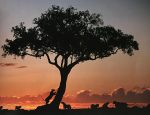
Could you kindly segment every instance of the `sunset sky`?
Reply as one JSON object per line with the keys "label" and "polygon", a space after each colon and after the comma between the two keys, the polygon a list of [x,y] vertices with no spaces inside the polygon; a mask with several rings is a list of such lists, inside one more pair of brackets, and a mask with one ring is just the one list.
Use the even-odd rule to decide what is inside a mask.
{"label": "sunset sky", "polygon": [[[37,17],[38,17],[52,5],[59,5],[66,8],[72,5],[79,10],[89,10],[90,12],[101,13],[104,21],[104,25],[111,25],[118,29],[120,29],[125,33],[134,35],[136,41],[138,41],[140,50],[135,52],[133,56],[124,55],[122,52],[107,58],[100,60],[84,62],[74,67],[69,75],[67,86],[66,95],[77,95],[77,92],[87,90],[93,93],[101,94],[106,93],[110,94],[114,89],[122,87],[127,90],[131,90],[138,87],[145,88],[150,88],[150,23],[150,1],[148,0],[0,0],[0,46],[2,46],[6,38],[12,38],[11,27],[18,25],[20,22],[24,22],[27,27],[33,27],[32,20]],[[5,58],[0,57],[0,96],[5,97],[18,96],[30,95],[35,96],[47,92],[53,88],[58,88],[59,83],[60,79],[59,71],[53,66],[48,64],[45,56],[41,59],[35,59],[28,56],[23,60],[20,58],[13,59],[15,58],[10,56]],[[2,53],[2,49],[0,49],[0,56]]]}

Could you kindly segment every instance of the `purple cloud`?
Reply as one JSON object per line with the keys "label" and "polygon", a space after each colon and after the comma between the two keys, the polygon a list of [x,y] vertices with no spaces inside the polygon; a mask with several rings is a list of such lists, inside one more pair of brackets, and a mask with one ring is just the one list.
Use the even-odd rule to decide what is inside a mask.
{"label": "purple cloud", "polygon": [[27,68],[27,66],[20,66],[16,67],[22,69],[23,68]]}
{"label": "purple cloud", "polygon": [[16,63],[0,63],[0,67],[5,67],[16,66],[18,64]]}
{"label": "purple cloud", "polygon": [[[113,91],[112,94],[95,94],[90,90],[82,90],[78,92],[77,93],[76,95],[72,96],[66,95],[68,96],[64,96],[63,101],[67,102],[68,103],[103,103],[107,102],[118,101],[130,103],[150,103],[150,88],[146,88],[142,89],[142,92],[137,92],[134,90],[125,91],[125,89],[123,88],[118,88]],[[44,102],[43,98],[44,100],[49,94],[49,92],[47,92],[40,95],[34,96],[27,95],[20,97],[1,97],[0,95],[0,104],[9,104],[13,103],[32,104],[43,104]]]}
{"label": "purple cloud", "polygon": [[[119,89],[115,89],[112,93],[113,94],[95,94],[91,92],[93,91],[87,90],[83,90],[79,91],[75,97],[73,98],[75,99],[71,99],[69,100],[74,100],[74,102],[84,103],[88,102],[95,103],[103,103],[108,101],[110,102],[114,101],[118,101],[132,103],[150,103],[150,88],[142,88],[142,91],[141,92],[137,92],[134,90],[125,91],[125,89],[123,88],[117,88]],[[67,98],[72,98],[68,96],[68,97],[64,99],[67,101]]]}

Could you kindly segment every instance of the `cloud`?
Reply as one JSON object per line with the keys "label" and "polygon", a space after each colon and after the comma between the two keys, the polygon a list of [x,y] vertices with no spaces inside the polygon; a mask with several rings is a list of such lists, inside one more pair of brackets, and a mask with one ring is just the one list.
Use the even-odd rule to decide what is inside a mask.
{"label": "cloud", "polygon": [[80,103],[86,102],[90,102],[92,98],[93,101],[94,97],[93,99],[92,96],[91,91],[89,90],[80,90],[82,91],[77,92],[76,98],[76,102],[82,102]]}
{"label": "cloud", "polygon": [[0,63],[0,67],[5,67],[16,66],[18,64],[16,63]]}
{"label": "cloud", "polygon": [[[142,88],[142,92],[137,92],[133,89],[134,90],[125,91],[125,89],[123,88],[118,88],[114,90],[113,89],[112,94],[108,94],[104,93],[105,94],[92,93],[92,91],[90,90],[82,90],[77,92],[76,95],[65,95],[63,99],[63,101],[67,102],[68,103],[100,103],[111,102],[115,100],[115,101],[119,101],[131,103],[150,103],[150,88]],[[45,93],[35,96],[27,95],[20,97],[0,97],[0,104],[20,104],[24,105],[27,104],[31,105],[34,104],[38,104],[40,105],[45,103],[44,100],[49,94],[49,92],[45,92]]]}
{"label": "cloud", "polygon": [[150,88],[145,88],[145,91],[144,88],[142,92],[136,92],[131,90],[127,92],[125,100],[131,102],[139,103],[137,102],[144,103],[150,103]]}
{"label": "cloud", "polygon": [[111,95],[107,94],[102,94],[102,95],[94,93],[93,94],[91,90],[80,90],[82,91],[78,91],[75,96],[68,96],[64,98],[64,101],[78,103],[98,103],[102,102],[111,101]]}
{"label": "cloud", "polygon": [[127,91],[123,88],[118,88],[114,90],[113,90],[111,94],[103,93],[105,94],[95,94],[91,92],[93,91],[87,90],[82,90],[76,93],[78,94],[73,98],[75,99],[69,99],[72,98],[68,96],[69,100],[67,100],[67,98],[64,99],[67,101],[73,100],[74,102],[85,103],[89,102],[94,103],[103,103],[108,101],[110,102],[115,101],[119,101],[131,103],[150,103],[150,88],[142,88],[141,87],[140,92],[136,90],[136,92],[133,88],[133,90],[129,90]]}
{"label": "cloud", "polygon": [[49,92],[45,92],[47,93],[44,93],[40,95],[35,96],[27,95],[20,97],[13,97],[15,96],[10,97],[0,96],[0,105],[3,104],[18,104],[23,105],[30,104],[28,105],[32,104],[30,105],[35,104],[44,104],[45,103],[44,100],[49,94]]}
{"label": "cloud", "polygon": [[[0,63],[0,67],[12,67],[17,66],[17,63]],[[27,68],[27,66],[19,66],[15,68],[21,69],[26,68]]]}
{"label": "cloud", "polygon": [[123,100],[125,97],[125,89],[123,88],[119,88],[115,89],[112,93],[112,99],[115,100],[117,99],[119,101]]}
{"label": "cloud", "polygon": [[17,68],[21,69],[26,68],[28,67],[26,66],[18,66]]}
{"label": "cloud", "polygon": [[111,95],[107,94],[96,94],[91,92],[93,91],[87,90],[83,90],[79,92],[78,92],[75,99],[76,102],[87,103],[87,102],[91,103],[95,102],[93,103],[98,103],[102,102],[111,101]]}

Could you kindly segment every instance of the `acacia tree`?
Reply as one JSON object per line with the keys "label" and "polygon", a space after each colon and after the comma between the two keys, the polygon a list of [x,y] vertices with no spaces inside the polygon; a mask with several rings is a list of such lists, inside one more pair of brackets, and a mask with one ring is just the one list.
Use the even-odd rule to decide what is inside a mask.
{"label": "acacia tree", "polygon": [[59,109],[59,105],[62,99],[66,89],[66,84],[68,75],[73,67],[81,62],[84,62],[89,60],[93,60],[100,59],[111,56],[113,54],[115,54],[120,50],[129,55],[133,55],[133,50],[138,50],[138,43],[134,39],[133,35],[124,34],[121,30],[117,30],[111,26],[104,26],[103,21],[100,14],[90,13],[88,10],[84,11],[77,11],[74,7],[70,7],[65,9],[58,6],[53,6],[50,8],[39,17],[33,20],[34,27],[27,29],[24,23],[19,23],[21,24],[12,28],[13,35],[13,39],[6,39],[6,43],[2,47],[4,52],[3,56],[11,55],[20,56],[23,58],[26,56],[31,56],[36,58],[47,57],[48,63],[53,65],[57,67],[60,72],[61,81],[56,95],[52,102],[48,106],[52,108]]}

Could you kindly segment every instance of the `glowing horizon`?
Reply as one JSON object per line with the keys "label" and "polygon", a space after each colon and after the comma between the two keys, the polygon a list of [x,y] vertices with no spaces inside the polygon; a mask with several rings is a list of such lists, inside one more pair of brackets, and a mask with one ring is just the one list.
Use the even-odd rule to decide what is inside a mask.
{"label": "glowing horizon", "polygon": [[[71,105],[73,109],[90,108],[90,105],[94,103],[96,103],[100,104],[100,108],[105,102],[109,102],[110,103],[109,106],[110,108],[114,107],[113,101],[119,101],[128,103],[128,106],[131,107],[135,106],[142,107],[143,107],[150,103],[149,95],[147,94],[150,93],[150,88],[138,88],[138,87],[127,91],[123,88],[114,89],[110,94],[102,93],[104,94],[96,94],[89,90],[82,90],[77,92],[76,95],[64,95],[63,101],[64,101],[67,103],[71,104]],[[11,96],[13,97],[1,97],[0,95],[0,105],[4,107],[5,109],[9,109],[11,110],[15,108],[15,106],[22,106],[22,109],[28,110],[32,110],[37,108],[38,106],[45,105],[45,101],[44,100],[49,94],[49,92],[45,92],[45,93],[34,96],[30,95],[25,95],[21,97]],[[62,104],[60,104],[60,109],[63,109]],[[144,93],[147,92],[149,92],[148,93]],[[52,101],[51,99],[50,101]]]}

